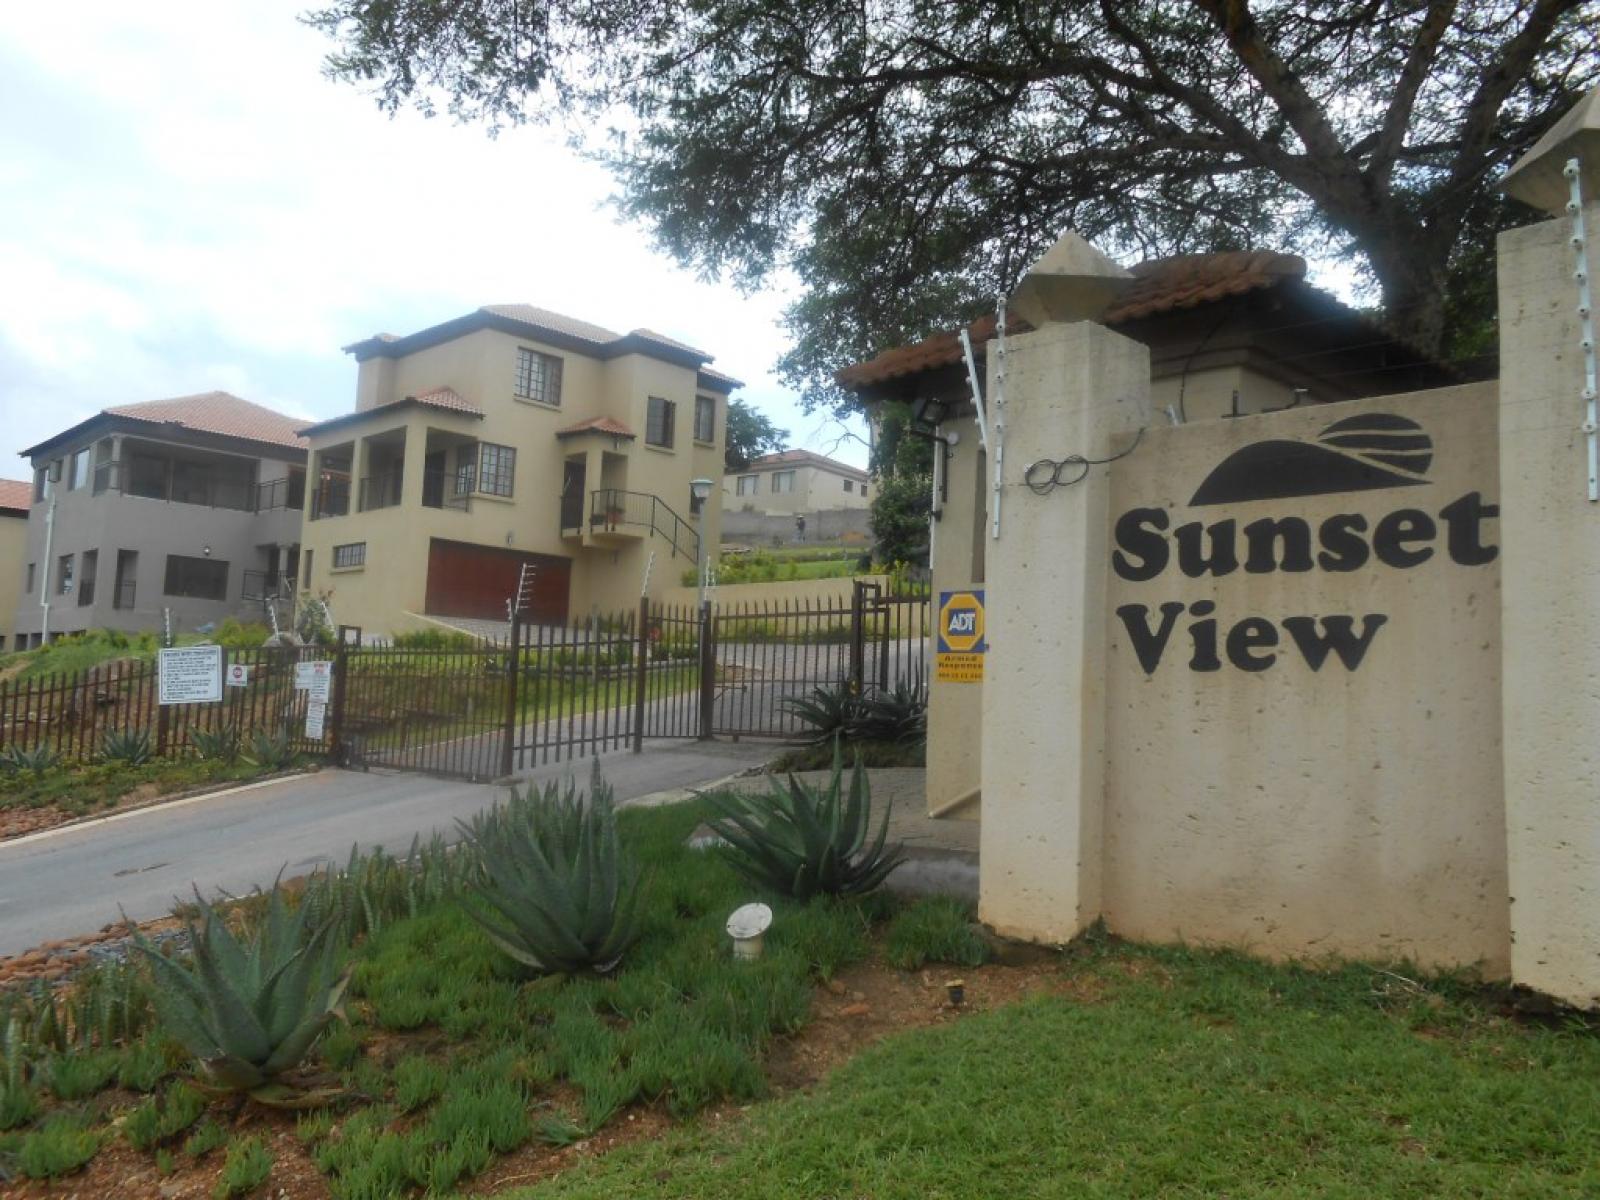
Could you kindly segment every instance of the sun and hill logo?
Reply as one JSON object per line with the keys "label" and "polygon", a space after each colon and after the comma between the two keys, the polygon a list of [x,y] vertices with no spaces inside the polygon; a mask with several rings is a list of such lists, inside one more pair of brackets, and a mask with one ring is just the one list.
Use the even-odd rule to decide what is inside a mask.
{"label": "sun and hill logo", "polygon": [[1271,440],[1251,444],[1229,455],[1204,480],[1190,501],[1192,507],[1422,485],[1433,458],[1433,441],[1418,423],[1399,415],[1375,413],[1343,419],[1327,426],[1310,442]]}
{"label": "sun and hill logo", "polygon": [[[1244,524],[1232,517],[1173,525],[1172,512],[1162,506],[1129,509],[1115,521],[1112,570],[1134,584],[1154,580],[1173,566],[1188,579],[1221,578],[1235,573],[1348,573],[1370,567],[1409,571],[1442,553],[1461,566],[1483,566],[1495,560],[1499,548],[1485,540],[1484,523],[1498,518],[1499,508],[1474,490],[1434,510],[1406,506],[1374,518],[1360,512],[1340,512],[1314,522],[1302,516],[1263,517]],[[1436,447],[1420,424],[1397,414],[1372,413],[1334,421],[1309,440],[1271,439],[1247,445],[1227,456],[1200,482],[1188,505],[1203,508],[1428,486]],[[1168,601],[1152,612],[1146,604],[1126,604],[1116,608],[1143,671],[1153,675],[1163,659],[1179,619],[1187,614],[1193,651],[1188,666],[1196,672],[1218,671],[1225,661],[1241,671],[1258,672],[1274,666],[1282,648],[1291,642],[1312,672],[1335,656],[1350,672],[1360,667],[1379,629],[1390,620],[1387,614],[1349,615],[1246,617],[1220,632],[1215,600],[1189,602]]]}

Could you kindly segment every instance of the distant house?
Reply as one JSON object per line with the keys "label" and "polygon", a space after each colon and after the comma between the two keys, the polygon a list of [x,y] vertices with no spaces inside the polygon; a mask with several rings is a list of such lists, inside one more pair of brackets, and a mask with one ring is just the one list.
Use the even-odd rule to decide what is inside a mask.
{"label": "distant house", "polygon": [[42,637],[94,628],[158,630],[169,615],[176,631],[235,617],[263,622],[270,602],[287,618],[298,561],[307,443],[294,432],[303,421],[224,392],[211,393],[112,407],[22,452],[35,468],[28,496],[26,547],[13,627],[13,644],[39,645]]}
{"label": "distant house", "polygon": [[728,508],[770,515],[802,515],[841,509],[866,509],[869,505],[870,477],[866,471],[806,450],[794,449],[763,456],[754,460],[742,471],[730,474],[724,479],[724,503]]}
{"label": "distant house", "polygon": [[24,577],[27,543],[27,527],[30,505],[30,484],[26,481],[0,479],[0,653],[19,648],[15,631],[15,618]]}
{"label": "distant house", "polygon": [[709,354],[643,328],[624,334],[526,304],[487,307],[406,336],[378,335],[346,347],[359,364],[355,412],[302,428],[312,447],[301,585],[328,594],[337,621],[378,636],[429,623],[504,621],[514,600],[529,620],[555,623],[597,607],[608,612],[636,606],[642,587],[658,593],[698,560],[698,524],[691,502],[691,480],[704,477],[713,484],[704,520],[709,548],[717,546],[727,400],[738,381],[711,369]]}

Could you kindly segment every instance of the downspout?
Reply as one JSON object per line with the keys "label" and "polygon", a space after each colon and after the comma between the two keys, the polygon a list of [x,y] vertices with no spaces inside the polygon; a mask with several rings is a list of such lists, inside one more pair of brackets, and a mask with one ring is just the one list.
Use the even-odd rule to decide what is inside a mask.
{"label": "downspout", "polygon": [[50,479],[48,467],[46,477],[50,491],[50,500],[46,518],[46,536],[44,545],[43,566],[40,599],[42,611],[41,646],[48,644],[49,636],[51,566],[52,560],[54,515],[56,511],[58,481]]}

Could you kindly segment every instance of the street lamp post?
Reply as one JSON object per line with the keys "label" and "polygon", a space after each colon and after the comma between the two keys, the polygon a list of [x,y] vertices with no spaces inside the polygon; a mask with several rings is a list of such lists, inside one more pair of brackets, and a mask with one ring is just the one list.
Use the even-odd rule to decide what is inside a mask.
{"label": "street lamp post", "polygon": [[704,513],[714,485],[713,481],[707,478],[695,478],[690,484],[696,517],[698,585],[698,602],[703,607],[706,601],[709,561],[709,556],[706,544]]}

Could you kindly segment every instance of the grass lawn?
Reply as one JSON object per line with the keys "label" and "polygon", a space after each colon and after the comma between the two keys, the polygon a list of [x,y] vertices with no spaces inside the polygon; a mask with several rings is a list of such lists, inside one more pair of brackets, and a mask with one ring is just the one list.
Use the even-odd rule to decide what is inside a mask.
{"label": "grass lawn", "polygon": [[1232,955],[1109,947],[1063,969],[1062,990],[935,1029],[898,1034],[848,1064],[816,1092],[760,1108],[733,1126],[702,1124],[584,1165],[524,1197],[1023,1197],[1443,1197],[1550,1198],[1600,1195],[1600,1044],[1592,1032],[1520,1026],[1446,984],[1422,991],[1363,966],[1323,973],[1269,966]]}
{"label": "grass lawn", "polygon": [[[1600,1195],[1600,1041],[1584,1022],[1535,1026],[1507,1015],[1505,993],[1351,964],[1322,971],[1257,963],[1236,954],[1127,946],[1099,936],[1025,966],[984,966],[964,907],[949,900],[780,901],[761,960],[733,963],[723,928],[729,910],[752,895],[717,855],[689,849],[684,840],[709,812],[701,802],[618,814],[622,841],[645,870],[644,934],[612,976],[529,979],[468,918],[461,886],[475,860],[432,847],[410,872],[383,858],[356,865],[350,1020],[324,1036],[308,1069],[344,1088],[339,1103],[298,1117],[201,1097],[124,969],[98,967],[58,1000],[0,992],[0,1184],[9,1196],[254,1194],[344,1198],[508,1194],[526,1197],[1260,1197],[1572,1197]],[[874,1036],[863,1028],[888,1032],[813,1089],[773,1099],[775,1077],[803,1086],[818,1075],[783,1075],[785,1062],[842,1062]],[[969,1005],[960,1013],[937,1007],[946,977],[965,975]]]}
{"label": "grass lawn", "polygon": [[10,809],[34,809],[53,806],[69,817],[79,817],[114,807],[126,798],[147,799],[217,783],[243,782],[265,773],[266,769],[240,760],[233,763],[213,760],[186,759],[166,760],[154,759],[136,766],[118,762],[57,766],[42,772],[23,770],[0,774],[0,812]]}

